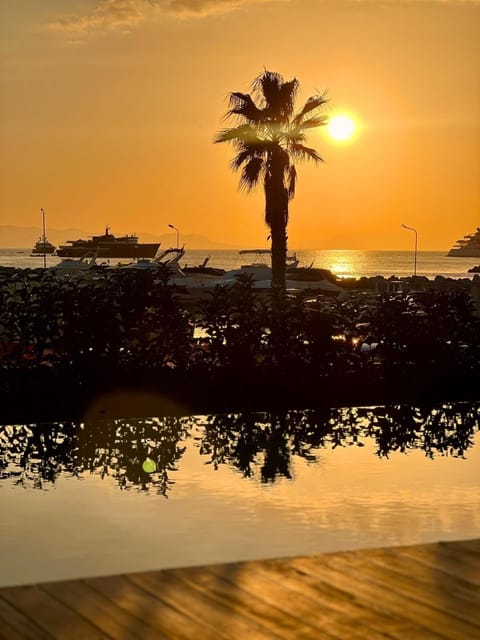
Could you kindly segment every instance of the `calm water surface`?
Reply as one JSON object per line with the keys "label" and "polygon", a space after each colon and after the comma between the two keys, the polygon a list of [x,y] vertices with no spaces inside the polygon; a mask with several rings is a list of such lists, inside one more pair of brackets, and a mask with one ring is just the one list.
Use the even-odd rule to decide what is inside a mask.
{"label": "calm water surface", "polygon": [[[387,277],[394,276],[410,276],[413,272],[413,251],[372,251],[350,250],[300,250],[296,252],[300,266],[312,265],[316,267],[329,269],[340,277],[353,277],[383,275]],[[480,263],[479,258],[469,258],[447,257],[447,251],[418,251],[417,274],[432,278],[438,275],[455,278],[474,277],[468,273],[468,269]],[[192,250],[188,250],[181,265],[198,265],[210,256],[209,266],[229,269],[239,268],[243,264],[260,260],[256,255],[240,255],[237,250]],[[43,267],[43,257],[30,257],[30,249],[0,249],[0,265],[27,268]],[[56,256],[47,256],[47,266],[53,266],[61,261]],[[261,260],[267,260],[264,256]]]}
{"label": "calm water surface", "polygon": [[422,408],[405,406],[331,410],[320,412],[296,412],[280,415],[260,414],[33,425],[11,425],[0,427],[0,586],[198,564],[475,537],[480,537],[480,403]]}

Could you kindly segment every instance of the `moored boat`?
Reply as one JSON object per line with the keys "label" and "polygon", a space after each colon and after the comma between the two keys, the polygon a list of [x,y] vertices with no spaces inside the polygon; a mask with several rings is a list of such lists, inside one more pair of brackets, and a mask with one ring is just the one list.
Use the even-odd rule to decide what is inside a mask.
{"label": "moored boat", "polygon": [[53,244],[48,241],[46,237],[42,236],[35,244],[31,252],[31,256],[42,256],[46,254],[50,255],[53,254],[56,248]]}
{"label": "moored boat", "polygon": [[81,274],[93,269],[102,268],[104,265],[98,265],[96,261],[96,255],[89,255],[87,254],[78,259],[70,258],[66,258],[62,260],[57,264],[52,267],[50,267],[51,271],[59,275]]}
{"label": "moored boat", "polygon": [[[292,291],[307,291],[331,297],[345,298],[347,294],[343,287],[338,284],[334,275],[330,270],[317,268],[313,268],[313,266],[299,267],[297,258],[295,254],[287,256],[286,273],[286,289]],[[203,288],[212,288],[218,285],[225,286],[231,286],[238,282],[239,277],[247,274],[252,278],[254,289],[270,289],[272,280],[272,268],[264,262],[254,262],[226,272],[223,276],[217,278],[203,285]],[[271,254],[269,250],[247,250],[239,253],[244,254],[253,253],[259,255]]]}
{"label": "moored boat", "polygon": [[179,263],[180,259],[185,255],[185,249],[183,248],[169,248],[159,253],[152,259],[140,259],[125,265],[120,265],[120,269],[160,269],[166,266],[171,274],[175,273],[180,270]]}
{"label": "moored boat", "polygon": [[202,263],[196,266],[191,266],[185,265],[181,267],[182,271],[187,275],[196,276],[206,276],[219,277],[225,274],[226,270],[222,268],[211,267],[207,266],[210,259],[209,255]]}
{"label": "moored boat", "polygon": [[[257,261],[251,264],[265,265],[265,263],[261,261],[261,256],[271,256],[271,249],[249,249],[245,250],[240,250],[239,255],[257,255]],[[300,261],[297,258],[296,253],[286,256],[286,267],[296,267]],[[241,265],[248,267],[252,265]]]}
{"label": "moored boat", "polygon": [[44,256],[44,257],[48,254],[53,254],[56,248],[53,244],[48,241],[46,235],[45,211],[42,207],[40,210],[42,215],[43,226],[43,230],[42,235],[36,243],[32,249],[31,256]]}

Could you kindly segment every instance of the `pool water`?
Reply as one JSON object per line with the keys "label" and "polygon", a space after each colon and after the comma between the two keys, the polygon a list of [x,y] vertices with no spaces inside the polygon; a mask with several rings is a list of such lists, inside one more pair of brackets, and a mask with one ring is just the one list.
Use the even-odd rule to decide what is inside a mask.
{"label": "pool water", "polygon": [[407,406],[339,409],[319,412],[292,412],[281,415],[260,414],[175,418],[0,426],[0,586],[173,567],[383,546],[480,537],[480,403],[421,408]]}

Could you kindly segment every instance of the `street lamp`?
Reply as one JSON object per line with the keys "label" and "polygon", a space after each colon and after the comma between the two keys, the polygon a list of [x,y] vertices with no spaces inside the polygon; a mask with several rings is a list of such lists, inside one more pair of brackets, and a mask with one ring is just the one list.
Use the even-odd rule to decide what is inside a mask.
{"label": "street lamp", "polygon": [[414,276],[416,276],[417,270],[417,255],[418,241],[418,237],[417,230],[414,228],[406,225],[402,223],[401,226],[405,229],[412,231],[415,233],[415,238],[414,259]]}
{"label": "street lamp", "polygon": [[174,229],[176,232],[176,247],[178,250],[179,246],[179,232],[178,228],[171,224],[168,224],[168,227]]}

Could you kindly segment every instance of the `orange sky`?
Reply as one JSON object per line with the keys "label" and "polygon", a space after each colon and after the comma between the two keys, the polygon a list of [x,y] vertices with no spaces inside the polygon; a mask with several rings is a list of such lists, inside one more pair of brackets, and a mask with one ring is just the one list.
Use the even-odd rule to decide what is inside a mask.
{"label": "orange sky", "polygon": [[39,207],[45,207],[51,228],[77,227],[100,232],[108,221],[114,233],[134,232],[166,233],[171,222],[184,234],[201,233],[213,240],[247,247],[264,245],[268,231],[263,222],[263,191],[248,196],[238,191],[238,177],[229,170],[231,147],[211,144],[216,131],[221,128],[229,90],[247,91],[252,79],[266,68],[301,80],[301,100],[327,87],[330,97],[329,114],[347,110],[359,123],[358,133],[349,143],[334,143],[323,129],[311,134],[309,141],[325,158],[325,165],[299,167],[297,195],[290,208],[289,243],[291,248],[411,249],[411,235],[399,227],[402,222],[418,228],[420,249],[445,249],[480,224],[480,2],[476,0],[333,0],[0,0],[1,21],[0,120],[1,147],[0,194],[0,225],[41,226]]}

